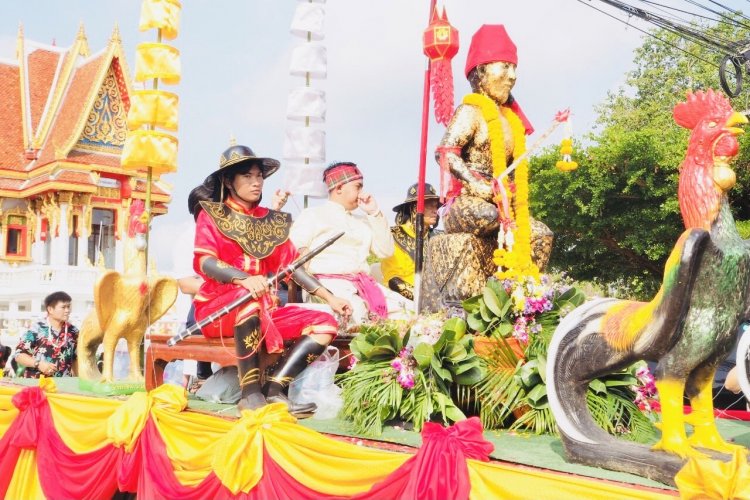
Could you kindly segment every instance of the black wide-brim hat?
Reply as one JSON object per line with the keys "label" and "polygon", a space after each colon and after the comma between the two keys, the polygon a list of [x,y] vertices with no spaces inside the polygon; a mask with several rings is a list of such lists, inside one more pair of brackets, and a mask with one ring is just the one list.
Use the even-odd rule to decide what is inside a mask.
{"label": "black wide-brim hat", "polygon": [[[393,207],[393,212],[399,212],[403,208],[411,203],[416,202],[417,196],[418,182],[408,187],[406,199],[401,203]],[[425,182],[425,191],[424,200],[439,199],[440,198],[435,189],[431,184]]]}
{"label": "black wide-brim hat", "polygon": [[219,169],[211,174],[213,176],[218,176],[240,166],[246,166],[256,165],[260,167],[264,179],[269,177],[275,173],[280,167],[280,163],[277,159],[256,156],[249,147],[241,145],[232,145],[222,153],[219,163]]}

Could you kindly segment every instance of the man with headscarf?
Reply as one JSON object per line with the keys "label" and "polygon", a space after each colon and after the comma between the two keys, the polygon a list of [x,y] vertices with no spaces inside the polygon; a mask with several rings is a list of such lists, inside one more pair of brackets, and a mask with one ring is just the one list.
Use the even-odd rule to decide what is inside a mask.
{"label": "man with headscarf", "polygon": [[[295,221],[290,234],[291,241],[301,250],[312,248],[339,232],[344,230],[344,235],[309,262],[308,270],[327,288],[337,295],[350,301],[353,308],[352,320],[357,324],[371,320],[399,317],[414,306],[409,301],[379,284],[371,276],[368,258],[371,254],[380,259],[392,256],[394,245],[388,222],[380,210],[376,201],[372,195],[363,191],[363,176],[356,164],[349,162],[337,162],[324,169],[323,178],[329,192],[328,200],[322,205],[304,209]],[[356,213],[358,207],[364,214]]]}
{"label": "man with headscarf", "polygon": [[[196,231],[193,267],[204,281],[194,298],[195,320],[199,322],[249,292],[253,299],[202,328],[202,332],[206,337],[234,336],[241,390],[240,410],[255,410],[269,403],[283,402],[296,417],[309,416],[315,409],[315,404],[294,404],[282,392],[304,368],[322,354],[337,332],[337,320],[329,313],[292,306],[278,307],[278,299],[268,284],[268,278],[287,266],[299,256],[289,237],[292,217],[286,213],[268,209],[260,205],[264,180],[278,170],[280,164],[276,159],[258,157],[247,146],[233,145],[221,155],[219,168],[189,194],[189,209],[196,218]],[[335,312],[345,317],[351,313],[351,305],[345,300],[335,296],[301,268],[291,276],[303,289],[327,302]],[[269,354],[283,351],[283,339],[300,338],[283,357],[279,367],[261,389],[258,353],[262,339]]]}
{"label": "man with headscarf", "polygon": [[[390,289],[410,300],[414,300],[414,285],[416,246],[416,215],[417,193],[418,184],[415,183],[408,188],[405,200],[392,208],[396,215],[395,226],[390,229],[395,243],[393,255],[385,259],[380,263],[384,281]],[[424,212],[424,237],[426,242],[432,235],[437,234],[436,227],[439,221],[438,210],[440,206],[439,197],[432,185],[425,183]]]}

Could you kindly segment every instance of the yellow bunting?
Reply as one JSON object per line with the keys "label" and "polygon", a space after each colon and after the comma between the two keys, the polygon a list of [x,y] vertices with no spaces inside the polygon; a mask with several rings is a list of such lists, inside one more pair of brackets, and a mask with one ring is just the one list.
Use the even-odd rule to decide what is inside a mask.
{"label": "yellow bunting", "polygon": [[178,140],[173,136],[162,132],[141,129],[132,131],[127,135],[121,158],[121,166],[126,169],[136,170],[151,167],[158,173],[169,173],[177,171],[177,152]]}
{"label": "yellow bunting", "polygon": [[142,3],[139,24],[139,31],[146,31],[153,28],[160,29],[164,37],[171,40],[178,36],[181,5],[177,0],[143,0]]}
{"label": "yellow bunting", "polygon": [[568,474],[553,473],[524,467],[495,463],[488,463],[469,459],[467,463],[471,485],[470,500],[482,500],[490,498],[501,498],[505,500],[519,500],[532,498],[553,498],[557,500],[576,500],[584,498],[588,500],[608,500],[614,498],[626,498],[636,500],[653,500],[674,498],[672,490],[663,494],[655,491],[622,486],[609,482]]}
{"label": "yellow bunting", "polygon": [[119,407],[107,421],[107,436],[116,447],[124,447],[126,452],[131,452],[147,421],[152,408],[157,407],[163,410],[179,413],[187,407],[187,398],[185,389],[172,384],[164,384],[147,393],[140,392],[132,394],[129,399]]}
{"label": "yellow bunting", "polygon": [[726,462],[709,458],[691,458],[685,466],[675,475],[675,481],[680,493],[680,497],[684,500],[713,499],[750,499],[750,468],[747,461],[747,451],[738,448],[730,461]]}
{"label": "yellow bunting", "polygon": [[136,51],[135,80],[141,82],[156,78],[167,84],[177,84],[180,82],[181,70],[179,54],[179,50],[167,44],[146,42],[138,45]]}
{"label": "yellow bunting", "polygon": [[39,388],[43,390],[46,393],[57,393],[57,387],[55,383],[53,378],[47,377],[41,375],[39,379]]}
{"label": "yellow bunting", "polygon": [[159,127],[172,131],[176,131],[178,127],[178,98],[177,94],[160,90],[139,90],[133,92],[130,97],[131,103],[128,115],[128,127],[131,131],[145,125]]}
{"label": "yellow bunting", "polygon": [[0,436],[4,435],[19,413],[18,409],[12,404],[12,397],[17,391],[17,389],[4,386],[0,386]]}
{"label": "yellow bunting", "polygon": [[[275,425],[264,431],[265,447],[270,457],[285,471],[305,486],[324,495],[340,496],[345,497],[368,491],[372,485],[388,476],[412,456],[401,453],[388,452],[350,444],[324,437],[312,430],[299,425]],[[316,464],[313,470],[309,464]]]}
{"label": "yellow bunting", "polygon": [[15,467],[12,477],[5,495],[5,499],[16,499],[31,500],[38,499],[42,500],[46,498],[40,484],[37,465],[36,450],[22,449]]}
{"label": "yellow bunting", "polygon": [[263,437],[265,430],[278,425],[290,425],[296,423],[296,419],[288,413],[286,405],[279,403],[275,403],[254,411],[243,411],[241,417],[230,431],[217,443],[212,460],[212,467],[216,475],[227,488],[234,494],[251,490],[261,478],[263,473]]}
{"label": "yellow bunting", "polygon": [[63,442],[74,452],[78,454],[89,453],[112,443],[107,436],[105,423],[123,402],[113,399],[94,399],[89,397],[67,394],[53,394],[47,398],[55,428]]}

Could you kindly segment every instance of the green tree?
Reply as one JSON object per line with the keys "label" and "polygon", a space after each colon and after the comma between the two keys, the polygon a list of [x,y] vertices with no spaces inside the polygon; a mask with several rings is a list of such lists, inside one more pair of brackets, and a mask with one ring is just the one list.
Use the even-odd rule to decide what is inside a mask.
{"label": "green tree", "polygon": [[[559,156],[556,148],[549,148],[532,159],[531,213],[550,227],[557,235],[550,267],[567,272],[575,279],[622,285],[636,297],[647,298],[653,294],[661,282],[664,262],[683,229],[677,198],[678,171],[688,144],[689,132],[673,123],[672,112],[673,106],[685,99],[686,91],[719,87],[717,64],[719,56],[663,30],[656,30],[655,34],[660,40],[649,37],[635,52],[635,69],[627,75],[626,85],[618,91],[610,94],[598,110],[597,129],[587,137],[587,147],[577,143],[574,155],[580,166],[575,172],[563,173],[554,168]],[[735,216],[742,220],[750,218],[750,141],[744,136],[741,140],[741,154],[733,165],[739,181],[730,195]],[[702,27],[728,40],[738,40],[749,35],[724,24]],[[735,109],[743,110],[744,97],[740,96],[733,104]]]}

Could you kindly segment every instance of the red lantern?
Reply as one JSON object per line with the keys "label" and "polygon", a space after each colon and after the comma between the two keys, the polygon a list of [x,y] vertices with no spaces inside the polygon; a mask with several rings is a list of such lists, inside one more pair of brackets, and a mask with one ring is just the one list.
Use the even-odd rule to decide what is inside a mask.
{"label": "red lantern", "polygon": [[431,85],[434,98],[435,117],[438,122],[446,126],[452,115],[454,106],[454,93],[451,60],[457,53],[459,48],[459,41],[458,30],[449,23],[445,9],[442,10],[442,15],[438,14],[437,6],[432,14],[431,20],[423,35],[423,47],[424,53],[431,61],[430,75]]}

